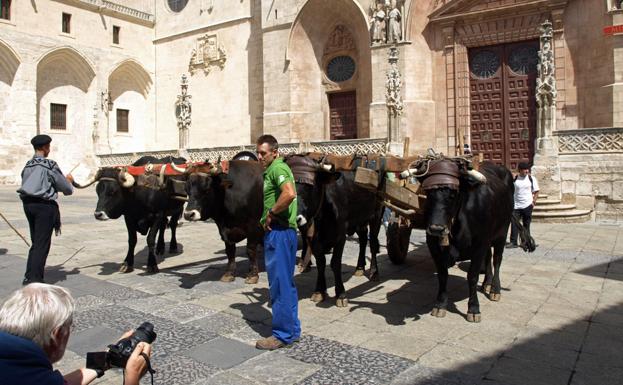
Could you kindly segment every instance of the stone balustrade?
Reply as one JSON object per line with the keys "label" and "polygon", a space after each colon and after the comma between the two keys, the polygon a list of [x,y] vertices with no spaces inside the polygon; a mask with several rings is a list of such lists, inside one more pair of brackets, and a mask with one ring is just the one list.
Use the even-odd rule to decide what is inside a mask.
{"label": "stone balustrade", "polygon": [[[283,155],[300,152],[315,152],[330,153],[340,155],[362,154],[373,153],[385,153],[387,145],[387,138],[379,138],[377,139],[365,139],[324,141],[300,143],[290,143],[280,144],[280,153]],[[219,159],[230,159],[236,154],[241,151],[248,151],[255,152],[255,145],[251,144],[248,145],[191,149],[187,150],[190,160],[194,162],[201,161],[216,161]],[[100,166],[104,166],[125,165],[130,164],[142,156],[150,155],[159,158],[167,156],[178,156],[178,150],[165,150],[163,151],[153,151],[117,154],[106,154],[98,155]]]}
{"label": "stone balustrade", "polygon": [[612,153],[623,152],[623,128],[600,128],[596,129],[586,129],[557,131],[552,134],[558,138],[558,143],[559,153],[563,154],[568,153]]}
{"label": "stone balustrade", "polygon": [[116,13],[143,21],[152,23],[155,22],[155,18],[153,14],[132,8],[126,6],[115,2],[104,0],[75,0],[76,2],[91,6],[96,7],[101,10],[109,10]]}

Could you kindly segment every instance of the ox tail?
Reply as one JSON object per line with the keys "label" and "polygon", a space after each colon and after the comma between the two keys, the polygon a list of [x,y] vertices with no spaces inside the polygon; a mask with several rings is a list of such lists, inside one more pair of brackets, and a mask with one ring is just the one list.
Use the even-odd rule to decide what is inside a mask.
{"label": "ox tail", "polygon": [[530,234],[529,230],[524,227],[521,222],[517,213],[513,213],[511,217],[511,221],[513,225],[517,227],[519,235],[521,241],[520,246],[524,251],[531,252],[535,251],[536,247],[536,243],[534,239]]}

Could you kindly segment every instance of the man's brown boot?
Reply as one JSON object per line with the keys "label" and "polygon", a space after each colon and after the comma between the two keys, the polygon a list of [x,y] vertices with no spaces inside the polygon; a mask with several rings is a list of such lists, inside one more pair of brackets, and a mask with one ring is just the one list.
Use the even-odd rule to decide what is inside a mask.
{"label": "man's brown boot", "polygon": [[256,347],[257,349],[266,350],[275,350],[287,346],[284,343],[275,337],[271,336],[266,338],[261,339],[256,342]]}

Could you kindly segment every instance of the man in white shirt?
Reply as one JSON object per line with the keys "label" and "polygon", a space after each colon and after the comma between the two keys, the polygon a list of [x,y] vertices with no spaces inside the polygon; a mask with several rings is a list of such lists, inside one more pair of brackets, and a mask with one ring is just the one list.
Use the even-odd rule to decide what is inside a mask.
{"label": "man in white shirt", "polygon": [[[533,208],[536,202],[538,196],[539,188],[537,180],[534,176],[530,175],[530,164],[521,161],[518,166],[518,175],[515,176],[514,183],[515,190],[514,193],[514,215],[518,215],[527,231],[529,232]],[[518,235],[518,228],[512,223],[511,228],[510,242],[507,244],[507,248],[514,248],[518,247],[517,241]]]}

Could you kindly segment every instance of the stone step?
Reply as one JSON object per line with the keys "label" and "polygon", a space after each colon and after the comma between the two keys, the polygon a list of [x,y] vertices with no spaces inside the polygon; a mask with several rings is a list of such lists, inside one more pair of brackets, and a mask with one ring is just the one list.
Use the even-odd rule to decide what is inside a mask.
{"label": "stone step", "polygon": [[541,205],[537,204],[534,208],[534,212],[554,211],[565,210],[571,210],[576,208],[577,207],[573,204],[553,204]]}
{"label": "stone step", "polygon": [[541,197],[540,196],[537,200],[536,205],[539,206],[555,205],[559,205],[561,202],[561,200],[559,199],[541,199]]}
{"label": "stone step", "polygon": [[585,222],[591,219],[591,210],[570,209],[568,210],[538,211],[533,213],[533,219],[535,222],[548,223],[580,223]]}
{"label": "stone step", "polygon": [[539,199],[541,199],[541,198],[545,200],[546,200],[550,197],[549,196],[548,194],[539,194]]}

